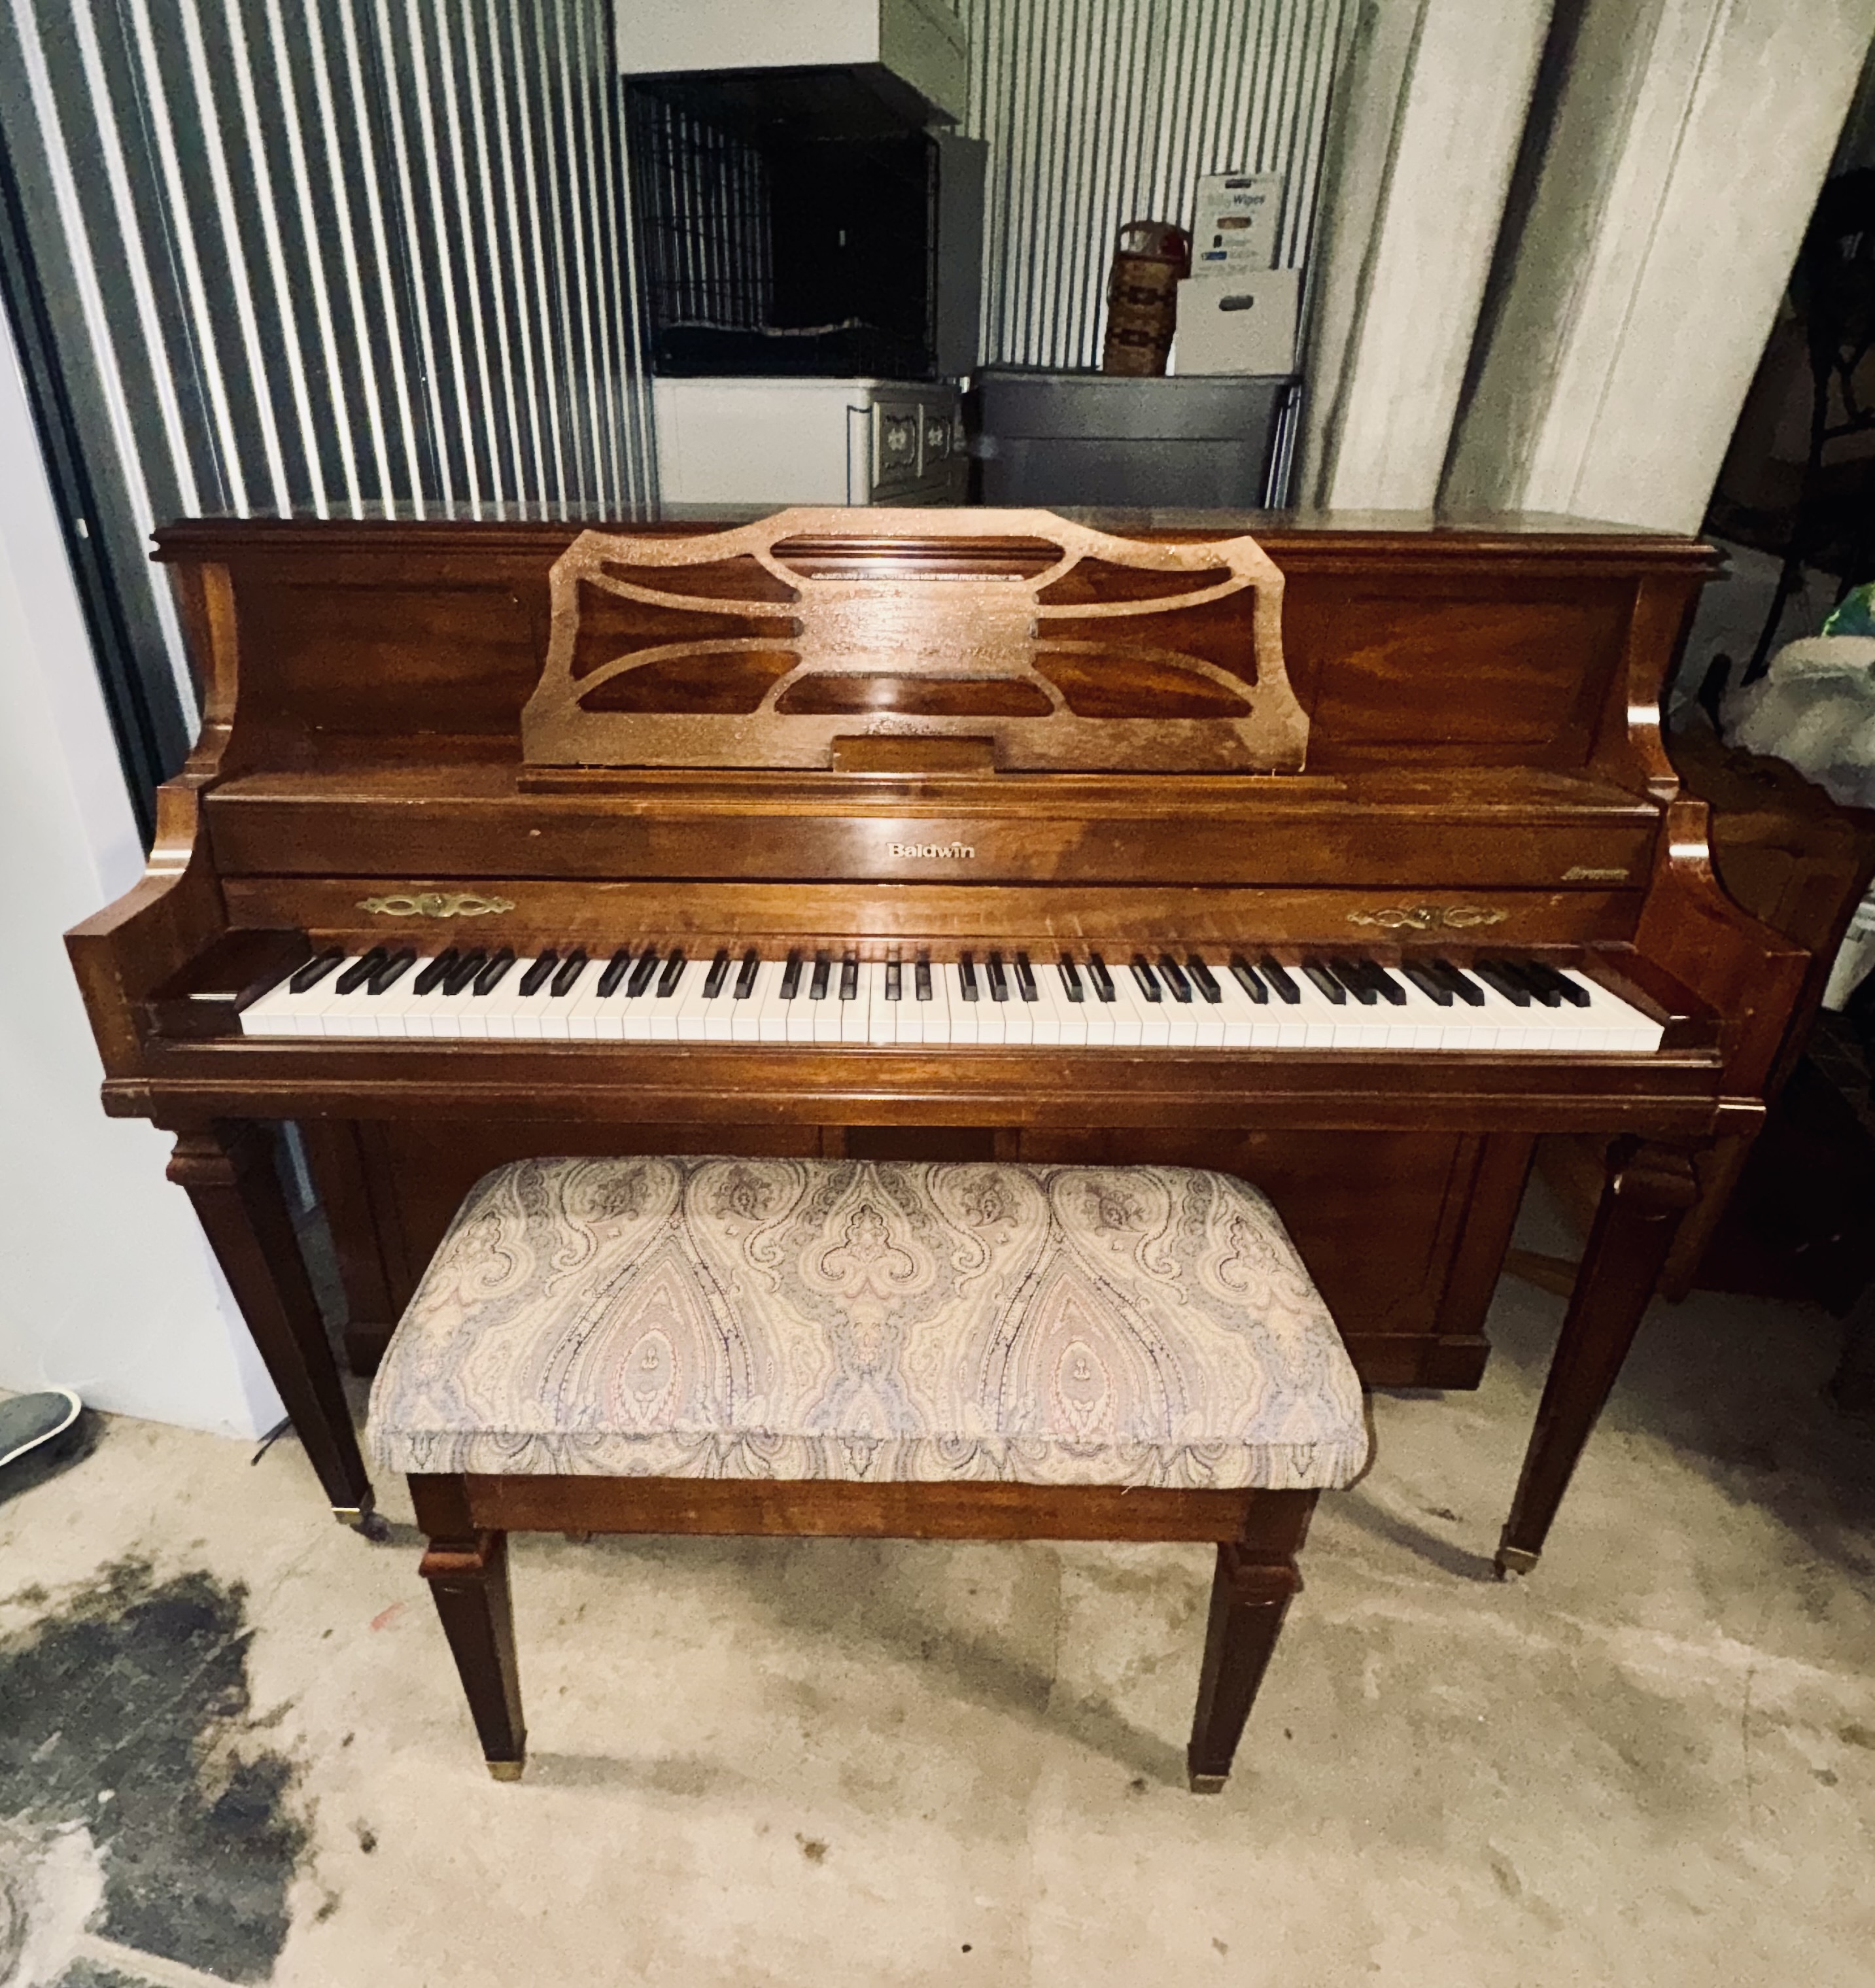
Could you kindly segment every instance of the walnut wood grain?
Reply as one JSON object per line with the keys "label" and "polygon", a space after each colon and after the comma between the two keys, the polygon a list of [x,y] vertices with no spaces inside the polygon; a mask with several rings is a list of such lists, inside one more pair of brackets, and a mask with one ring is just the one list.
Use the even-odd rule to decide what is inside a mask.
{"label": "walnut wood grain", "polygon": [[995,764],[1008,769],[1293,771],[1304,762],[1309,727],[1282,662],[1281,570],[1248,533],[1191,543],[1121,537],[1040,511],[903,510],[873,513],[856,544],[851,512],[795,508],[748,525],[694,536],[584,531],[551,566],[549,641],[540,681],[521,715],[524,756],[530,766],[831,767],[835,738],[855,733],[988,741]]}

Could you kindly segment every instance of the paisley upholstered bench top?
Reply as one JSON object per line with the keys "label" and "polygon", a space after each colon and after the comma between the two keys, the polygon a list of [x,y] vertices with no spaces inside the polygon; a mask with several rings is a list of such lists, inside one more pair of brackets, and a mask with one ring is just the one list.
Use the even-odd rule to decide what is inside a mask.
{"label": "paisley upholstered bench top", "polygon": [[1230,1176],[1183,1168],[642,1157],[519,1161],[486,1175],[468,1195],[398,1327],[372,1391],[370,1445],[382,1465],[407,1472],[1302,1489],[1345,1486],[1367,1454],[1360,1388],[1333,1324],[1275,1212],[1257,1192]]}

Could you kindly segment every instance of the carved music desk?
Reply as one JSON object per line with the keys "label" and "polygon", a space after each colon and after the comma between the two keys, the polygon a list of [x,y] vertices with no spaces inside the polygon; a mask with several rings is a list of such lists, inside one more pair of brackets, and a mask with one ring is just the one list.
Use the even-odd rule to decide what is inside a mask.
{"label": "carved music desk", "polygon": [[106,1107],[176,1133],[173,1174],[189,1191],[333,1506],[367,1519],[372,1493],[271,1161],[274,1125],[300,1125],[340,1255],[353,1364],[368,1368],[469,1185],[495,1165],[527,1156],[659,1152],[1151,1164],[1218,1168],[1262,1188],[1281,1212],[1369,1385],[1474,1386],[1487,1353],[1481,1327],[1537,1134],[1586,1132],[1612,1141],[1606,1189],[1499,1554],[1502,1568],[1532,1566],[1712,1141],[1748,1136],[1807,957],[1728,901],[1708,863],[1704,806],[1682,794],[1659,739],[1658,702],[1711,556],[1693,540],[1556,522],[850,510],[792,512],[738,524],[191,522],[160,532],[204,687],[201,742],[160,800],[160,835],[144,883],[70,937],[106,1070]]}

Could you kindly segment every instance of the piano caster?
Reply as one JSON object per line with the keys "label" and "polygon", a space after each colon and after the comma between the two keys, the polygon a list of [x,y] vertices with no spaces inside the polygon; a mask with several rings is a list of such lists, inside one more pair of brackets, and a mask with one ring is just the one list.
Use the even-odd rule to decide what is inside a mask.
{"label": "piano caster", "polygon": [[1188,1775],[1189,1791],[1195,1794],[1215,1794],[1221,1793],[1225,1786],[1228,1777],[1221,1774],[1204,1774],[1192,1773]]}
{"label": "piano caster", "polygon": [[1508,1581],[1514,1576],[1521,1576],[1533,1572],[1540,1556],[1536,1551],[1517,1547],[1501,1541],[1495,1556],[1495,1564],[1497,1577],[1500,1581]]}
{"label": "piano caster", "polygon": [[390,1524],[387,1519],[368,1503],[360,1506],[333,1506],[333,1516],[338,1523],[354,1530],[372,1543],[383,1543],[390,1537]]}
{"label": "piano caster", "polygon": [[491,1760],[485,1761],[488,1773],[495,1781],[507,1783],[517,1782],[522,1779],[525,1767],[525,1760]]}

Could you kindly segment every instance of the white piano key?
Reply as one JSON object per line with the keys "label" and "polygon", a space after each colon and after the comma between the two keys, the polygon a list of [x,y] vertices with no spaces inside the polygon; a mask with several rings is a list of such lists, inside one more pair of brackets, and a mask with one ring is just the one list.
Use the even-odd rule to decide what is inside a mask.
{"label": "white piano key", "polygon": [[641,1009],[647,1040],[672,1041],[677,1039],[677,1014],[684,999],[687,986],[697,970],[697,963],[686,957],[679,969],[668,993],[660,992],[666,977],[667,965],[662,959],[654,977],[636,1005]]}
{"label": "white piano key", "polygon": [[917,999],[916,961],[909,965],[907,999],[909,1002],[908,1020],[901,1020],[901,1041],[935,1046],[957,1040],[951,1015],[951,989],[954,984],[948,962],[939,958],[930,962],[930,999],[921,1001]]}
{"label": "white piano key", "polygon": [[341,962],[313,987],[299,993],[292,989],[290,975],[242,1012],[238,1020],[242,1033],[258,1037],[290,1038],[314,1032],[305,1025],[330,996],[333,982],[343,972],[346,962]]}
{"label": "white piano key", "polygon": [[565,1025],[568,1040],[578,1042],[617,1039],[619,993],[601,997],[598,986],[610,963],[610,955],[590,960],[566,1003]]}
{"label": "white piano key", "polygon": [[941,975],[948,1011],[948,1027],[944,1041],[958,1043],[975,1043],[983,1040],[979,1013],[987,1004],[980,963],[976,967],[976,999],[965,999],[960,964],[956,959],[933,962],[934,979]]}
{"label": "white piano key", "polygon": [[843,963],[836,958],[833,965],[829,995],[838,1009],[838,1040],[845,1046],[865,1046],[870,1039],[870,1014],[875,962],[861,959],[857,965],[857,983],[854,999],[840,999]]}
{"label": "white piano key", "polygon": [[[1002,1040],[1005,1044],[1026,1046],[1034,1043],[1035,1016],[1032,1005],[1023,999],[1012,953],[1005,955],[1003,967],[1006,999],[995,1005],[1002,1010]],[[986,975],[985,992],[989,992]]]}
{"label": "white piano key", "polygon": [[785,1039],[781,1032],[782,1016],[775,996],[783,964],[779,958],[765,956],[758,964],[753,989],[746,998],[732,1000],[730,1022],[731,1039],[734,1042],[775,1041]]}
{"label": "white piano key", "polygon": [[[674,1008],[675,1039],[693,1041],[706,1040],[708,1013],[718,1003],[705,996],[704,989],[712,963],[708,956],[700,956],[687,962],[682,986]],[[726,1000],[731,981],[726,973],[718,998]]]}
{"label": "white piano key", "polygon": [[703,1002],[700,1010],[702,1040],[718,1042],[734,1040],[737,1009],[749,1007],[753,994],[738,1002],[735,998],[735,990],[742,969],[743,948],[731,948],[728,968],[716,998]]}
{"label": "white piano key", "polygon": [[791,1043],[810,1044],[814,1040],[815,1005],[810,996],[812,965],[811,954],[801,958],[796,989],[792,999],[782,1000],[778,985],[777,998],[783,1032],[782,1039]]}
{"label": "white piano key", "polygon": [[1085,1043],[1085,1025],[1067,996],[1066,986],[1057,963],[1046,958],[1035,958],[1032,966],[1039,998],[1033,1012],[1033,1041],[1039,1046],[1078,1046]]}

